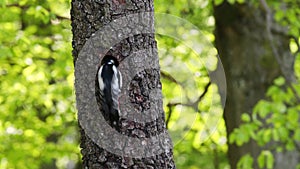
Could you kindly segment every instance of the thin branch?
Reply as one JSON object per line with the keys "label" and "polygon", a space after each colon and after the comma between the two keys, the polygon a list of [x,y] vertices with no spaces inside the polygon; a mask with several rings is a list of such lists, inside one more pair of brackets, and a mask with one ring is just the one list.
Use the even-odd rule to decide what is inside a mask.
{"label": "thin branch", "polygon": [[211,85],[211,81],[210,80],[208,84],[206,84],[206,85],[203,92],[199,97],[195,103],[197,103],[198,104],[203,98],[208,91],[209,86]]}
{"label": "thin branch", "polygon": [[71,18],[62,16],[56,15],[55,15],[56,18],[60,20],[71,20],[69,19]]}
{"label": "thin branch", "polygon": [[4,6],[9,8],[10,7],[17,7],[23,9],[27,9],[30,7],[25,5],[23,6],[22,6],[18,4],[8,4]]}
{"label": "thin branch", "polygon": [[168,73],[162,70],[160,71],[162,78],[166,78],[165,79],[179,85],[182,86],[177,80]]}
{"label": "thin branch", "polygon": [[[204,90],[202,94],[201,94],[195,102],[181,103],[182,102],[169,103],[167,104],[168,110],[168,116],[166,118],[166,127],[168,130],[170,120],[172,115],[173,110],[172,112],[173,107],[177,106],[178,105],[189,107],[191,107],[197,112],[199,112],[198,105],[200,101],[201,101],[208,91],[208,89],[211,84],[211,82],[209,82],[204,88]],[[167,80],[179,85],[182,86],[177,80],[168,73],[164,71],[161,70],[161,76]]]}
{"label": "thin branch", "polygon": [[173,107],[179,105],[188,107],[192,107],[195,111],[196,109],[196,112],[199,112],[198,105],[200,101],[201,101],[208,91],[208,89],[211,84],[211,82],[209,82],[209,84],[208,82],[204,88],[204,91],[203,92],[198,98],[195,102],[181,103],[182,102],[169,103],[168,102],[167,107]]}
{"label": "thin branch", "polygon": [[173,110],[172,112],[172,106],[168,104],[167,106],[168,108],[168,115],[166,121],[166,128],[168,129],[169,128],[169,124],[172,114]]}
{"label": "thin branch", "polygon": [[294,36],[290,36],[295,42],[297,47],[297,51],[295,52],[294,56],[295,58],[297,54],[300,53],[300,46],[299,39],[298,38]]}

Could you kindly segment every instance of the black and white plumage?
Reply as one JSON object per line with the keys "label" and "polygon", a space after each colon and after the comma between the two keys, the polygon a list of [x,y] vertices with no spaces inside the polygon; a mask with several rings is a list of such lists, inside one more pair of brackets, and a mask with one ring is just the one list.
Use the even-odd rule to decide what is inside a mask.
{"label": "black and white plumage", "polygon": [[98,80],[100,91],[102,92],[105,106],[107,108],[103,110],[105,111],[109,111],[104,113],[108,113],[109,119],[112,124],[116,125],[117,122],[119,118],[119,113],[118,115],[119,109],[119,104],[118,100],[120,92],[121,92],[122,80],[121,73],[118,71],[117,66],[118,68],[118,63],[117,59],[112,56],[108,55],[106,56],[105,56],[103,60],[100,68],[98,72]]}

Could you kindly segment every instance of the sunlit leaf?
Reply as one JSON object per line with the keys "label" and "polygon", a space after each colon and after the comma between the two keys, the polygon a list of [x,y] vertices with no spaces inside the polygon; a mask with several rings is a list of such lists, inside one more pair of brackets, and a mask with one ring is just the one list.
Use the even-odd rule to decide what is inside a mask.
{"label": "sunlit leaf", "polygon": [[253,163],[254,161],[250,154],[245,154],[247,155],[242,156],[241,160],[240,158],[237,164],[237,168],[240,169],[246,169],[253,168]]}

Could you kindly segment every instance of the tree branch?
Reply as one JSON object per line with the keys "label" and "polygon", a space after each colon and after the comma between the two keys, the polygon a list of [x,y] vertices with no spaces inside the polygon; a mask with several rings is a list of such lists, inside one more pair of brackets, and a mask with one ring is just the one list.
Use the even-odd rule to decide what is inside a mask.
{"label": "tree branch", "polygon": [[294,36],[291,36],[291,37],[295,42],[297,47],[297,51],[295,52],[294,56],[295,58],[297,54],[300,53],[300,44],[298,38]]}
{"label": "tree branch", "polygon": [[172,115],[173,110],[172,112],[172,106],[168,104],[167,106],[168,108],[168,115],[166,121],[166,128],[169,129],[169,125],[170,119]]}
{"label": "tree branch", "polygon": [[206,84],[206,85],[203,92],[199,97],[195,103],[196,104],[198,104],[203,98],[208,91],[209,86],[211,85],[211,81],[210,80],[208,84]]}
{"label": "tree branch", "polygon": [[204,88],[204,91],[203,92],[198,98],[195,102],[181,103],[182,102],[169,103],[167,104],[168,110],[168,115],[166,119],[166,126],[168,129],[168,125],[172,115],[172,108],[175,106],[179,105],[188,107],[192,107],[196,112],[199,112],[198,105],[200,101],[201,101],[208,91],[208,89],[211,84],[211,82],[209,81]]}
{"label": "tree branch", "polygon": [[168,73],[162,70],[159,72],[161,73],[161,77],[164,78],[169,81],[179,85],[181,86],[183,85],[179,82],[173,77]]}

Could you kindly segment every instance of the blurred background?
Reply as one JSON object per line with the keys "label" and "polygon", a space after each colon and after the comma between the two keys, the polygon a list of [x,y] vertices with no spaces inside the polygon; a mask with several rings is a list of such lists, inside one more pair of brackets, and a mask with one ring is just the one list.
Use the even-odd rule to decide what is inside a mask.
{"label": "blurred background", "polygon": [[[177,30],[186,41],[181,41],[172,37],[156,34],[160,61],[164,108],[166,115],[166,122],[174,144],[174,156],[177,168],[182,169],[278,168],[277,160],[281,157],[288,157],[284,152],[296,159],[291,162],[287,161],[286,168],[291,166],[300,168],[300,128],[299,124],[300,104],[300,89],[299,85],[300,69],[300,1],[284,0],[280,2],[271,1],[217,0],[174,0],[162,1],[154,0],[155,12],[170,14],[182,18],[199,29],[189,31],[183,26]],[[72,54],[72,37],[70,15],[71,0],[0,0],[0,148],[0,169],[69,169],[80,168],[81,160],[75,103],[74,80],[74,70]],[[216,70],[218,55],[222,60],[229,85],[227,95],[229,109],[224,109],[221,103],[220,86],[212,82],[208,72]],[[194,35],[203,40],[197,44],[203,49],[200,56],[190,47],[189,42]],[[204,58],[210,58],[211,68],[208,68]],[[259,89],[263,80],[265,92]],[[250,107],[246,109],[232,108],[236,106]],[[253,94],[256,90],[260,91],[260,96]],[[253,145],[258,148],[256,152],[252,152]],[[254,68],[253,76],[248,76]],[[245,58],[259,58],[252,60],[243,59]],[[250,55],[253,51],[257,52],[256,55]],[[235,70],[230,67],[241,67]],[[230,152],[228,145],[232,146]],[[240,88],[243,93],[238,93]],[[264,65],[258,68],[258,64]],[[263,48],[258,48],[255,44]],[[234,157],[235,152],[238,156]]]}

